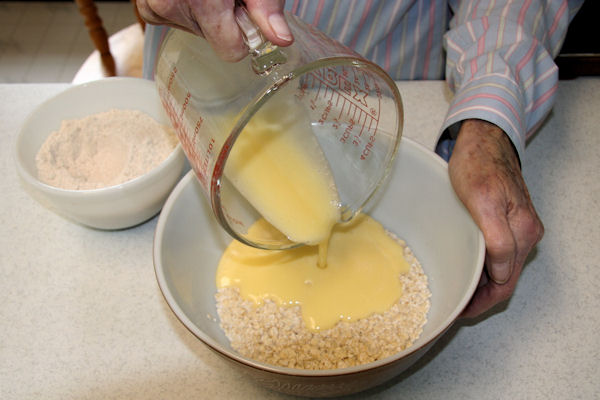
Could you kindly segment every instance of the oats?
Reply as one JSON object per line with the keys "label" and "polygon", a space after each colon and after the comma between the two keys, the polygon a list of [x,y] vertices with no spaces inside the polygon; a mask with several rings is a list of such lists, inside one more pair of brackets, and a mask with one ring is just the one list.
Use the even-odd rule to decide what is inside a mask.
{"label": "oats", "polygon": [[[405,247],[405,256],[411,266],[408,272],[399,276],[403,289],[402,295],[396,304],[382,314],[376,314],[353,322],[341,321],[331,329],[315,332],[308,330],[303,324],[300,307],[279,306],[272,301],[267,300],[258,308],[250,301],[244,299],[236,288],[222,288],[216,293],[217,309],[221,327],[230,341],[232,348],[244,356],[259,361],[276,365],[304,369],[328,369],[349,367],[371,362],[390,356],[411,346],[420,335],[427,320],[431,294],[428,285],[427,278],[419,262],[409,248]],[[406,246],[404,242],[400,240],[401,245]]]}

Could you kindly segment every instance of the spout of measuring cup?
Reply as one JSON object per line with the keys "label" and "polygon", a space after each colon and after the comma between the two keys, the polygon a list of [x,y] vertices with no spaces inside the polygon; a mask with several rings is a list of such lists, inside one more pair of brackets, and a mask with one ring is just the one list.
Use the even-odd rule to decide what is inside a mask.
{"label": "spout of measuring cup", "polygon": [[251,19],[242,1],[236,1],[235,16],[238,26],[242,32],[244,42],[248,48],[249,53],[252,58],[252,67],[255,73],[260,74],[268,74],[270,70],[278,65],[283,64],[287,61],[287,57],[283,51],[277,46],[266,40],[258,27]]}

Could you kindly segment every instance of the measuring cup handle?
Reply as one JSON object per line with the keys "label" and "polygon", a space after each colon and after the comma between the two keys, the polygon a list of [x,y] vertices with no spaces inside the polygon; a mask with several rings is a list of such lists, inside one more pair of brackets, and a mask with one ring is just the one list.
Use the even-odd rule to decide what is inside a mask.
{"label": "measuring cup handle", "polygon": [[237,24],[242,32],[243,39],[249,50],[250,54],[253,54],[265,41],[265,40],[259,28],[250,18],[244,3],[240,0],[236,0],[236,6],[234,11]]}
{"label": "measuring cup handle", "polygon": [[235,14],[236,22],[242,33],[242,36],[252,58],[252,67],[255,73],[260,74],[266,74],[270,72],[272,68],[287,61],[287,57],[283,51],[277,46],[265,39],[257,25],[252,20],[249,15],[243,0],[236,0]]}

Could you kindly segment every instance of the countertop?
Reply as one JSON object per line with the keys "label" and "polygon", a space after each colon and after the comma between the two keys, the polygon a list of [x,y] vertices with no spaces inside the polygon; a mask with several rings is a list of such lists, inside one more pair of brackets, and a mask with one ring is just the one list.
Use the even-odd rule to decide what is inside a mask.
{"label": "countertop", "polygon": [[[156,283],[152,258],[153,236],[157,218],[131,229],[119,231],[99,231],[80,226],[56,215],[36,202],[23,190],[16,173],[13,156],[14,138],[24,120],[37,104],[67,87],[63,84],[0,84],[0,177],[0,399],[267,399],[290,398],[262,388],[235,371],[188,332],[169,310]],[[546,227],[546,235],[529,259],[513,298],[476,321],[460,321],[414,366],[392,382],[350,398],[409,399],[600,399],[600,272],[599,268],[600,244],[600,78],[581,79],[560,82],[555,110],[529,144],[523,164],[524,174],[534,203]],[[400,82],[406,113],[404,134],[432,148],[450,97],[443,82]]]}

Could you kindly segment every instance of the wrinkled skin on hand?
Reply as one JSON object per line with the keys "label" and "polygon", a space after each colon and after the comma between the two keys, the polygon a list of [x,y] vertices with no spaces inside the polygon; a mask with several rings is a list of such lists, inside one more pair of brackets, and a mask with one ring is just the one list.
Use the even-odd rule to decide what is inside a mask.
{"label": "wrinkled skin on hand", "polygon": [[466,318],[475,317],[512,296],[525,261],[530,252],[543,236],[544,228],[534,208],[521,173],[519,161],[508,136],[497,126],[481,120],[465,120],[462,125],[449,164],[449,173],[452,184],[458,196],[464,204],[483,233],[486,245],[485,270],[473,298],[461,316]]}
{"label": "wrinkled skin on hand", "polygon": [[[244,45],[241,33],[236,22],[234,14],[235,0],[137,0],[136,5],[142,18],[150,24],[172,26],[205,37],[220,58],[226,61],[238,61],[248,55],[248,51]],[[284,0],[245,0],[246,7],[252,19],[261,30],[264,36],[273,43],[280,46],[291,45],[293,38],[283,16]]]}

